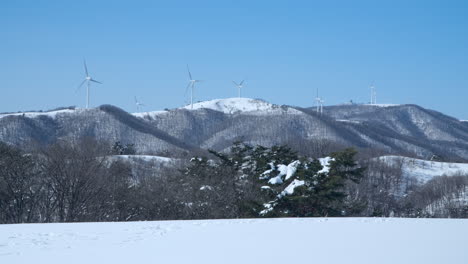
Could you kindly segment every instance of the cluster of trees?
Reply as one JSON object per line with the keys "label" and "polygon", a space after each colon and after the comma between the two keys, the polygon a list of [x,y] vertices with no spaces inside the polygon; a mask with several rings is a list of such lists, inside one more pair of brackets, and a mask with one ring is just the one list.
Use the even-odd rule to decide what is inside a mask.
{"label": "cluster of trees", "polygon": [[435,177],[419,188],[417,188],[401,201],[405,206],[407,216],[432,217],[468,218],[468,176],[460,174],[461,175]]}
{"label": "cluster of trees", "polygon": [[36,149],[34,153],[25,153],[4,144],[0,144],[0,222],[7,223],[36,222],[54,222],[118,220],[122,220],[119,205],[120,201],[125,200],[127,189],[131,183],[131,175],[129,167],[119,162],[109,163],[107,159],[108,147],[88,139],[83,139],[76,145],[61,142],[45,147]]}
{"label": "cluster of trees", "polygon": [[177,168],[160,168],[159,176],[152,173],[151,169],[141,170],[135,173],[131,162],[112,158],[114,154],[122,154],[123,145],[119,142],[113,145],[100,143],[90,139],[81,139],[78,144],[59,142],[26,153],[5,144],[0,144],[0,223],[42,222],[111,221],[145,220],[259,217],[264,204],[272,199],[272,192],[264,192],[261,187],[265,182],[259,178],[260,174],[269,168],[269,163],[274,162],[278,164],[298,160],[303,162],[296,173],[305,180],[321,182],[312,189],[304,187],[294,196],[278,205],[278,209],[268,216],[304,216],[341,215],[346,202],[346,181],[360,179],[359,172],[349,169],[356,166],[353,160],[354,153],[350,150],[335,154],[336,161],[330,171],[331,177],[314,178],[321,167],[317,160],[299,156],[287,147],[253,147],[242,144],[233,145],[231,153],[224,154],[212,151],[207,157],[196,157],[186,164]]}
{"label": "cluster of trees", "polygon": [[[390,165],[378,159],[370,159],[365,162],[356,162],[356,150],[348,149],[332,153],[326,166],[315,158],[300,155],[285,146],[276,146],[269,148],[235,143],[228,152],[221,153],[213,151],[187,161],[172,162],[170,166],[160,167],[140,160],[114,156],[135,153],[135,147],[118,142],[114,144],[98,142],[92,139],[81,139],[75,144],[60,142],[41,147],[31,148],[26,152],[0,142],[0,223],[152,220],[238,218],[253,217],[355,216],[468,217],[468,208],[462,203],[468,189],[468,177],[462,175],[454,177],[437,177],[422,187],[402,177],[401,164],[397,163]],[[289,178],[279,171],[286,166],[294,168],[294,176]],[[279,179],[274,183],[270,180],[275,177]]]}
{"label": "cluster of trees", "polygon": [[416,178],[403,177],[403,173],[404,159],[397,159],[390,164],[384,160],[376,158],[359,161],[366,169],[364,176],[360,184],[354,186],[356,189],[352,191],[365,206],[361,214],[363,216],[378,216],[387,217],[391,216],[400,217],[439,217],[468,218],[468,175],[437,176],[425,183],[421,183]]}

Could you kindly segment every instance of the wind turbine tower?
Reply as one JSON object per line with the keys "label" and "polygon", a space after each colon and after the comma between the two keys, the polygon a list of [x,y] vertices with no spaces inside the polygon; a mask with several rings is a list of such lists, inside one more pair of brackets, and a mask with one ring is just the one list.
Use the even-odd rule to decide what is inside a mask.
{"label": "wind turbine tower", "polygon": [[138,101],[137,97],[135,95],[134,100],[135,98],[135,103],[137,111],[138,113],[140,108],[142,106],[144,106],[144,104]]}
{"label": "wind turbine tower", "polygon": [[243,88],[243,86],[244,80],[242,80],[239,84],[234,81],[233,80],[234,85],[238,88],[238,98],[241,98],[241,88]]}
{"label": "wind turbine tower", "polygon": [[325,101],[321,98],[319,98],[320,108],[320,114],[323,114],[323,104]]}
{"label": "wind turbine tower", "polygon": [[191,104],[191,109],[193,109],[193,91],[196,83],[201,82],[203,81],[201,80],[197,80],[193,79],[188,65],[187,64],[187,68],[189,77],[189,82],[186,89],[190,88],[191,90],[190,100]]}
{"label": "wind turbine tower", "polygon": [[374,85],[371,85],[371,105],[373,105],[377,104],[376,98],[377,98],[376,90]]}
{"label": "wind turbine tower", "polygon": [[322,114],[323,112],[323,105],[324,101],[323,99],[319,97],[319,92],[317,88],[317,92],[315,100],[316,102],[316,109],[317,113]]}
{"label": "wind turbine tower", "polygon": [[78,87],[79,90],[86,82],[87,91],[86,100],[86,108],[89,108],[90,89],[90,87],[91,82],[102,84],[102,83],[94,79],[90,76],[87,68],[86,61],[84,60],[85,78],[82,82]]}

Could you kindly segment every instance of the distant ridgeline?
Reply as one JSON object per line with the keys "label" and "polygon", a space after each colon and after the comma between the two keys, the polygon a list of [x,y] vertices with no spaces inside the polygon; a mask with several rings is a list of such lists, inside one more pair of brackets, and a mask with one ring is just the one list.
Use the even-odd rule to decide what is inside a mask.
{"label": "distant ridgeline", "polygon": [[0,141],[26,148],[32,142],[42,144],[46,144],[62,140],[74,141],[83,137],[91,137],[101,141],[113,143],[118,141],[124,144],[133,144],[138,154],[169,153],[176,156],[213,149],[219,151],[225,150],[235,141],[241,141],[253,145],[273,146],[286,144],[301,153],[318,155],[334,150],[352,146],[369,152],[410,156],[426,159],[436,155],[440,160],[461,161],[468,159],[468,124],[443,114],[414,105],[370,105],[352,104],[324,107],[322,115],[317,112],[315,107],[307,108],[274,105],[261,100],[242,98],[230,98],[197,103],[191,106],[161,111],[134,113],[128,113],[114,106],[106,105],[91,109],[68,107],[45,112],[28,112],[0,114]]}

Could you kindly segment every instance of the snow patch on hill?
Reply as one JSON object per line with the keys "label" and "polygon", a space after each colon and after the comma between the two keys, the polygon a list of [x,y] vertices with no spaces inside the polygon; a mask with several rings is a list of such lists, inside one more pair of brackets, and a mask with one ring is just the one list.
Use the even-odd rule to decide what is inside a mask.
{"label": "snow patch on hill", "polygon": [[[248,113],[256,114],[267,113],[269,114],[274,113],[281,113],[298,114],[303,113],[295,109],[287,107],[275,105],[261,100],[246,98],[229,98],[225,99],[217,99],[208,101],[200,102],[193,104],[193,110],[204,109],[209,109],[225,113],[225,114]],[[182,108],[185,109],[192,110],[191,104]]]}
{"label": "snow patch on hill", "polygon": [[165,157],[160,156],[142,155],[115,155],[111,158],[128,160],[131,159],[137,159],[147,161],[154,161],[158,162],[167,163],[174,162],[175,160],[176,159]]}
{"label": "snow patch on hill", "polygon": [[369,106],[380,107],[384,108],[389,107],[400,106],[400,104],[365,104],[363,105]]}
{"label": "snow patch on hill", "polygon": [[437,176],[443,176],[441,175],[452,176],[458,174],[468,174],[468,164],[464,163],[456,163],[440,162],[417,159],[398,156],[384,156],[379,158],[390,164],[397,166],[402,165],[403,177],[416,178],[420,183],[424,183],[428,181]]}
{"label": "snow patch on hill", "polygon": [[141,118],[148,118],[153,119],[157,116],[167,113],[169,112],[164,110],[162,111],[154,111],[144,112],[132,113],[133,116]]}
{"label": "snow patch on hill", "polygon": [[357,124],[361,124],[361,121],[352,120],[344,119],[336,119],[337,122],[348,123]]}
{"label": "snow patch on hill", "polygon": [[468,220],[460,219],[410,219],[388,218],[278,218],[276,219],[257,219],[129,222],[103,223],[31,224],[0,225],[0,263],[28,264],[33,263],[61,264],[106,263],[118,264],[141,263],[222,263],[226,264],[251,263],[326,263],[333,264],[337,263],[384,264],[417,263],[433,264],[446,263],[465,263],[468,258],[466,247],[468,243]]}

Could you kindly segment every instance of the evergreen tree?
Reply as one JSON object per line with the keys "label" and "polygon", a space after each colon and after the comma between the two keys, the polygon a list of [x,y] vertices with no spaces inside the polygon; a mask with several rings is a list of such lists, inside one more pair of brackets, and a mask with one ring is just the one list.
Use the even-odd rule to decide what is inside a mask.
{"label": "evergreen tree", "polygon": [[283,189],[291,184],[296,180],[299,185],[293,189],[293,194],[276,191],[276,200],[272,204],[275,208],[269,212],[268,216],[290,216],[299,217],[322,216],[337,216],[346,215],[347,210],[350,206],[345,201],[347,195],[345,187],[346,183],[350,181],[357,183],[362,177],[364,169],[359,167],[354,159],[356,151],[352,149],[347,149],[341,152],[332,153],[328,170],[323,168],[320,162],[315,159],[311,161],[303,159],[297,169],[294,180],[287,181],[280,187]]}

